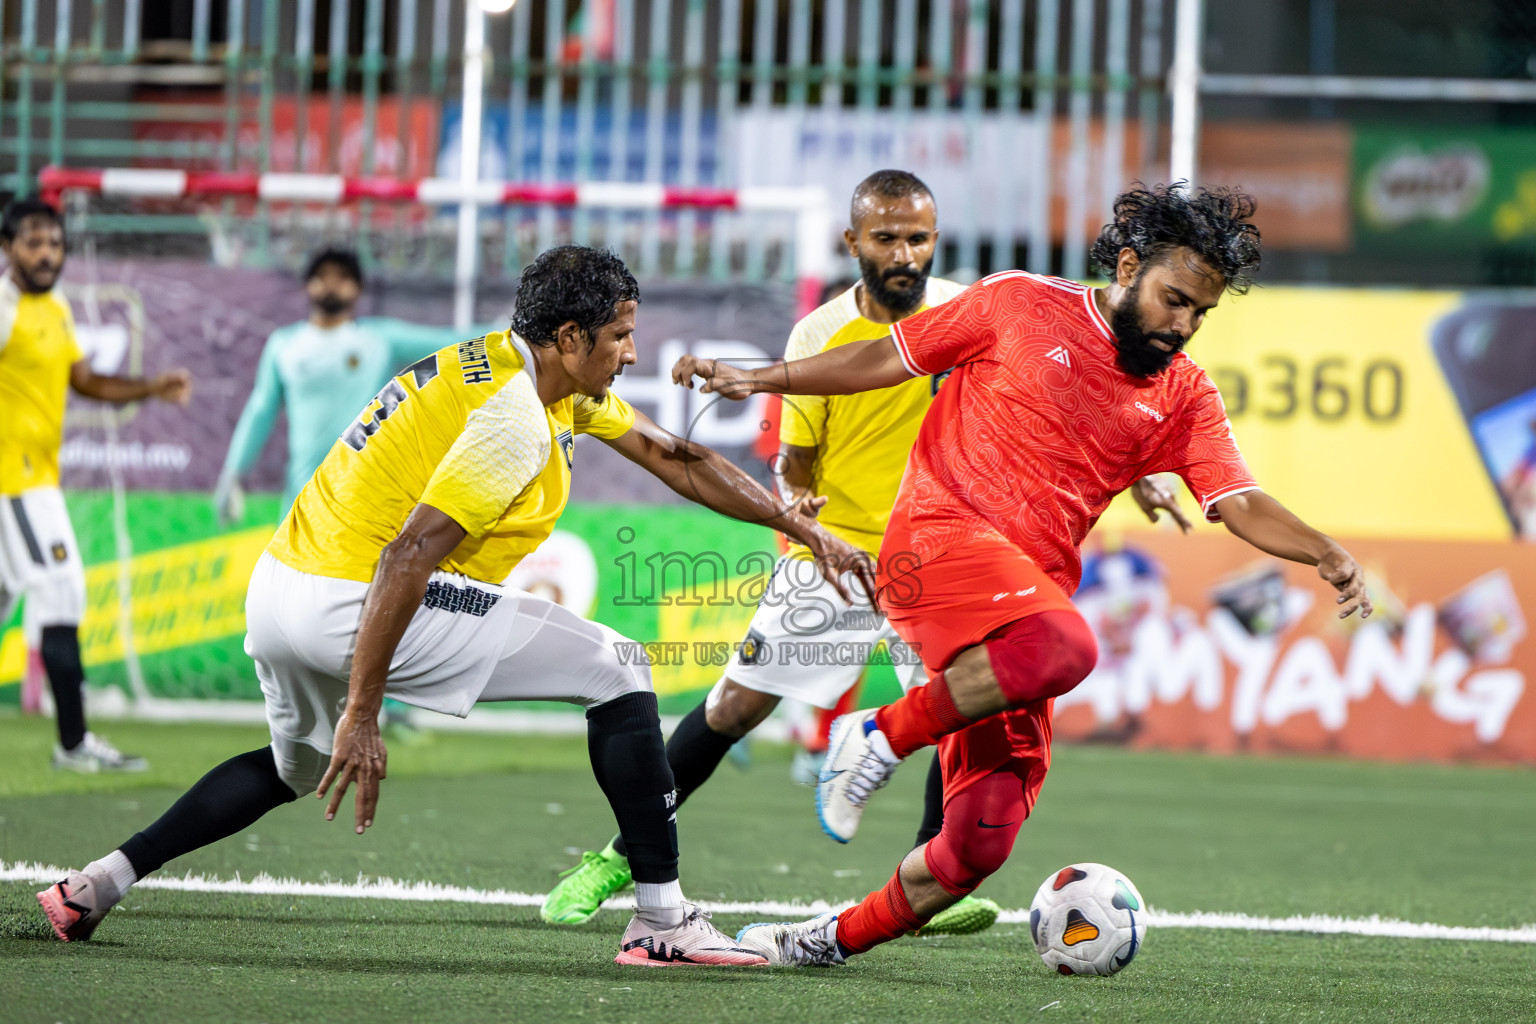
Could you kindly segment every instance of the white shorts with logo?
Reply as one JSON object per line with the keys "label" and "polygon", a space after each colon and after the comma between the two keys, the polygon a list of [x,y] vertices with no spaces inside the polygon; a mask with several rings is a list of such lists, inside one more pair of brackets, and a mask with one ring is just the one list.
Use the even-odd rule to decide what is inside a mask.
{"label": "white shorts with logo", "polygon": [[30,626],[79,625],[85,605],[85,578],[75,536],[60,489],[42,486],[14,495],[0,495],[0,623],[7,619],[22,596],[27,598],[26,616]]}
{"label": "white shorts with logo", "polygon": [[855,576],[846,573],[842,581],[859,599],[851,607],[809,560],[785,555],[778,560],[746,634],[726,672],[726,677],[749,689],[766,694],[797,699],[823,708],[830,708],[856,683],[880,642],[885,642],[903,690],[927,681],[920,659],[872,605]]}
{"label": "white shorts with logo", "polygon": [[[384,695],[404,703],[463,718],[477,701],[552,700],[592,707],[631,692],[651,690],[650,666],[639,648],[608,627],[585,619],[553,602],[527,593],[439,571],[432,574],[425,600],[411,620],[391,662]],[[263,693],[276,763],[285,781],[301,794],[314,790],[329,763],[336,724],[343,709],[367,584],[302,573],[264,552],[254,571],[248,593],[246,653],[253,658]]]}

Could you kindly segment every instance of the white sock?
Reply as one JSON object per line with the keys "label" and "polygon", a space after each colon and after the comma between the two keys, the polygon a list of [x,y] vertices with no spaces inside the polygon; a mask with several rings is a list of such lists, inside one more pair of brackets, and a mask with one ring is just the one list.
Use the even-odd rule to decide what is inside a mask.
{"label": "white sock", "polygon": [[109,876],[117,886],[120,897],[127,894],[130,887],[139,879],[131,863],[121,850],[116,850],[105,857],[86,866],[85,872],[103,873]]}
{"label": "white sock", "polygon": [[650,926],[665,929],[677,927],[683,920],[683,896],[678,879],[665,883],[635,883],[635,895],[637,906],[637,915]]}

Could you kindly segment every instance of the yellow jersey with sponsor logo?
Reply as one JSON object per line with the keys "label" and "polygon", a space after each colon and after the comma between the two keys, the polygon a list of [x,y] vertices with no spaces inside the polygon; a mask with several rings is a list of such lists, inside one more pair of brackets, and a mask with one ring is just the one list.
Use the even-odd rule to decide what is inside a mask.
{"label": "yellow jersey with sponsor logo", "polygon": [[37,487],[59,486],[59,457],[71,365],[85,357],[76,338],[74,319],[68,302],[57,289],[42,293],[21,292],[8,273],[0,277],[0,494],[13,495]]}
{"label": "yellow jersey with sponsor logo", "polygon": [[438,568],[484,582],[501,584],[521,560],[549,536],[568,500],[576,433],[613,439],[633,427],[635,411],[610,391],[601,402],[579,395],[545,407],[537,398],[532,356],[523,340],[505,330],[444,348],[408,367],[386,385],[344,432],[298,497],[267,550],[290,568],[317,575],[371,583],[382,548],[395,539],[418,502],[447,513],[468,535]]}
{"label": "yellow jersey with sponsor logo", "polygon": [[[819,449],[813,477],[813,493],[828,499],[818,518],[827,531],[874,555],[879,551],[905,467],[921,423],[944,374],[911,379],[895,387],[851,395],[825,396],[784,396],[779,440],[785,444]],[[866,319],[858,309],[855,286],[804,317],[794,328],[787,346],[785,360],[803,359],[848,343],[877,339],[891,333],[891,326]],[[923,305],[915,313],[946,301],[965,290],[963,286],[944,279],[930,277]],[[801,545],[792,545],[791,552],[804,558],[808,553]]]}

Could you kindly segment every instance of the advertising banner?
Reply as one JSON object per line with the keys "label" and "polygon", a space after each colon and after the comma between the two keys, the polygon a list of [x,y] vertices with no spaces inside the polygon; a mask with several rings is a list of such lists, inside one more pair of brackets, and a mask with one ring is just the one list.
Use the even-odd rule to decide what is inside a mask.
{"label": "advertising banner", "polygon": [[[293,96],[276,96],[272,102],[270,143],[264,139],[257,116],[242,118],[237,129],[234,171],[333,173],[355,178],[371,167],[370,174],[411,179],[432,176],[437,153],[439,105],[435,98],[417,99],[405,106],[394,95],[377,98],[371,116],[363,98],[354,94],[335,100],[323,95],[309,97],[302,107]],[[217,155],[226,138],[226,123],[220,120],[145,120],[134,123],[134,137],[141,141],[206,145],[209,155],[202,162],[194,158],[179,161],[187,170],[227,170]],[[206,97],[168,98],[156,96],[156,103],[195,105],[206,104]],[[164,166],[164,160],[152,160],[151,166]]]}
{"label": "advertising banner", "polygon": [[1493,245],[1536,245],[1536,131],[1523,127],[1426,128],[1415,126],[1361,126],[1356,129],[1353,198],[1358,244],[1362,251],[1393,252],[1475,253]]}
{"label": "advertising banner", "polygon": [[1377,611],[1369,620],[1338,620],[1333,592],[1309,567],[1269,558],[1220,531],[1190,537],[1143,531],[1095,542],[1076,601],[1101,642],[1099,664],[1088,680],[1057,702],[1056,728],[1062,737],[1213,751],[1313,752],[1386,759],[1475,759],[1536,763],[1536,701],[1527,690],[1536,672],[1536,647],[1528,638],[1525,609],[1536,609],[1536,546],[1497,543],[1339,538],[1368,570]]}
{"label": "advertising banner", "polygon": [[[1037,133],[1033,116],[979,114],[961,119],[951,112],[841,111],[745,108],[737,113],[732,126],[735,163],[743,186],[825,185],[833,196],[846,196],[869,172],[896,166],[917,174],[936,193],[943,225],[958,226],[970,218],[1023,239],[1028,235],[1037,181],[1020,169],[1029,167]],[[1213,122],[1202,125],[1200,163],[1203,182],[1240,185],[1258,199],[1257,223],[1271,248],[1322,251],[1347,250],[1350,240],[1349,178],[1351,139],[1347,126],[1329,122]],[[1129,124],[1123,142],[1123,166],[1107,189],[1101,179],[1105,142],[1104,122],[1096,118],[1089,126],[1086,181],[1071,164],[1071,122],[1059,117],[1052,125],[1052,238],[1061,243],[1067,222],[1066,194],[1074,190],[1094,196],[1112,194],[1133,177],[1156,183],[1167,178],[1163,164],[1137,171],[1135,161],[1141,145],[1136,124]],[[1091,239],[1109,217],[1099,202],[1089,202],[1082,228]]]}
{"label": "advertising banner", "polygon": [[[1536,590],[1536,300],[1454,293],[1260,288],[1243,297],[1225,296],[1190,349],[1221,387],[1240,446],[1265,490],[1349,547],[1369,570],[1377,614],[1367,623],[1334,619],[1330,592],[1311,568],[1273,560],[1205,522],[1190,537],[1149,525],[1128,501],[1117,501],[1087,540],[1087,574],[1076,600],[1098,633],[1102,657],[1094,676],[1060,702],[1059,731],[1070,738],[1221,750],[1287,750],[1369,757],[1536,761],[1536,715],[1529,692],[1536,656],[1528,628]],[[190,365],[200,389],[189,410],[147,405],[110,421],[87,403],[73,402],[65,445],[65,486],[88,570],[88,608],[81,639],[92,683],[168,698],[257,698],[254,676],[242,650],[241,596],[252,565],[275,523],[276,499],[257,496],[233,529],[218,528],[208,495],[267,330],[303,314],[291,277],[190,266],[98,265],[97,314],[81,317],[98,360],[138,371]],[[515,583],[611,625],[649,659],[665,711],[686,712],[720,676],[749,620],[779,546],[768,528],[734,522],[684,501],[598,442],[585,438],[575,450],[574,497],[555,538],[522,566]],[[793,316],[791,296],[776,291],[683,284],[645,287],[639,322],[640,362],[621,378],[617,390],[668,428],[701,440],[762,475],[754,447],[764,411],[748,403],[728,406],[670,385],[665,369],[686,350],[751,362],[779,354]],[[446,319],[448,296],[391,287],[374,295],[375,311]],[[21,619],[0,633],[0,700],[13,700],[28,666]],[[281,442],[276,438],[252,480],[254,491],[280,486]],[[894,695],[894,673],[883,663],[869,672],[865,704]]]}

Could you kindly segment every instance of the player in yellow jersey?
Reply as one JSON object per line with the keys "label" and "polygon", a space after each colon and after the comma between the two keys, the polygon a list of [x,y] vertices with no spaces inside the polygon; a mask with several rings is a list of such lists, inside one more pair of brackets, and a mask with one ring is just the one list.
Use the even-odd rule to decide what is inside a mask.
{"label": "player in yellow jersey", "polygon": [[549,536],[568,499],[577,433],[594,435],[683,495],[722,514],[778,527],[825,559],[831,579],[852,564],[865,580],[870,572],[853,548],[820,528],[812,514],[784,506],[749,476],[710,450],[666,432],[608,390],[613,379],[636,359],[632,337],[640,291],[616,255],[569,245],[543,253],[521,276],[511,328],[448,347],[402,370],[346,429],[299,496],[254,571],[247,600],[248,642],[265,698],[272,743],[215,767],[161,818],[113,852],[38,895],[60,939],[85,939],[133,882],[178,856],[245,829],[265,813],[306,793],[331,794],[325,816],[333,818],[348,787],[355,785],[355,830],[372,826],[387,759],[377,720],[383,697],[461,717],[479,701],[558,700],[586,707],[593,769],[630,846],[638,909],[622,939],[618,963],[759,965],[763,957],[741,951],[683,896],[678,881],[674,782],[665,754],[648,664],[636,644],[547,600],[504,585],[516,564]]}
{"label": "player in yellow jersey", "polygon": [[122,753],[87,729],[83,703],[83,672],[78,635],[85,599],[85,579],[77,543],[60,489],[59,458],[68,390],[85,397],[119,404],[154,397],[184,405],[190,394],[190,376],[182,369],[143,380],[96,374],[78,343],[70,304],[56,286],[65,261],[63,221],[55,207],[37,199],[20,199],[8,205],[0,219],[0,246],[8,265],[0,284],[0,624],[25,594],[27,619],[40,629],[40,654],[54,700],[59,739],[52,758],[55,768],[84,772],[144,770],[144,759]]}
{"label": "player in yellow jersey", "polygon": [[[884,642],[904,688],[926,682],[920,661],[858,589],[851,605],[819,574],[808,550],[794,544],[778,562],[734,661],[704,701],[683,719],[666,747],[681,802],[706,781],[735,742],[758,726],[785,696],[829,709],[857,682],[870,655]],[[944,374],[858,395],[785,398],[775,470],[780,494],[789,502],[816,495],[825,501],[819,520],[830,532],[873,557],[878,553],[910,450]],[[929,275],[939,235],[933,194],[921,180],[905,171],[883,169],[856,186],[844,237],[849,255],[859,262],[860,281],[801,320],[790,334],[785,359],[802,359],[845,344],[887,336],[892,324],[961,293],[963,286]],[[631,881],[625,839],[619,835],[602,851],[588,851],[546,898],[541,915],[551,923],[580,924]],[[927,933],[970,933],[990,927],[1000,909],[991,901],[969,896],[928,922]],[[937,835],[942,824],[942,781],[934,765],[917,846]],[[1137,499],[1180,515],[1171,495],[1149,480]]]}
{"label": "player in yellow jersey", "polygon": [[[820,575],[808,549],[796,544],[778,562],[733,663],[705,700],[683,719],[666,747],[682,801],[706,781],[735,742],[758,726],[785,696],[829,709],[859,680],[870,654],[884,641],[903,683],[923,681],[921,664],[859,590],[851,605]],[[781,497],[791,501],[813,494],[825,498],[819,521],[829,531],[870,556],[877,554],[907,457],[940,378],[923,378],[883,391],[829,398],[794,398],[785,402],[774,469]],[[929,276],[938,237],[934,196],[918,178],[903,171],[878,171],[855,189],[845,239],[849,255],[859,262],[860,281],[799,321],[789,336],[786,359],[801,359],[839,345],[888,335],[890,324],[957,295],[964,286]],[[590,918],[605,899],[629,886],[632,854],[621,835],[600,852],[589,852],[548,895],[542,913],[546,921],[576,925]]]}

